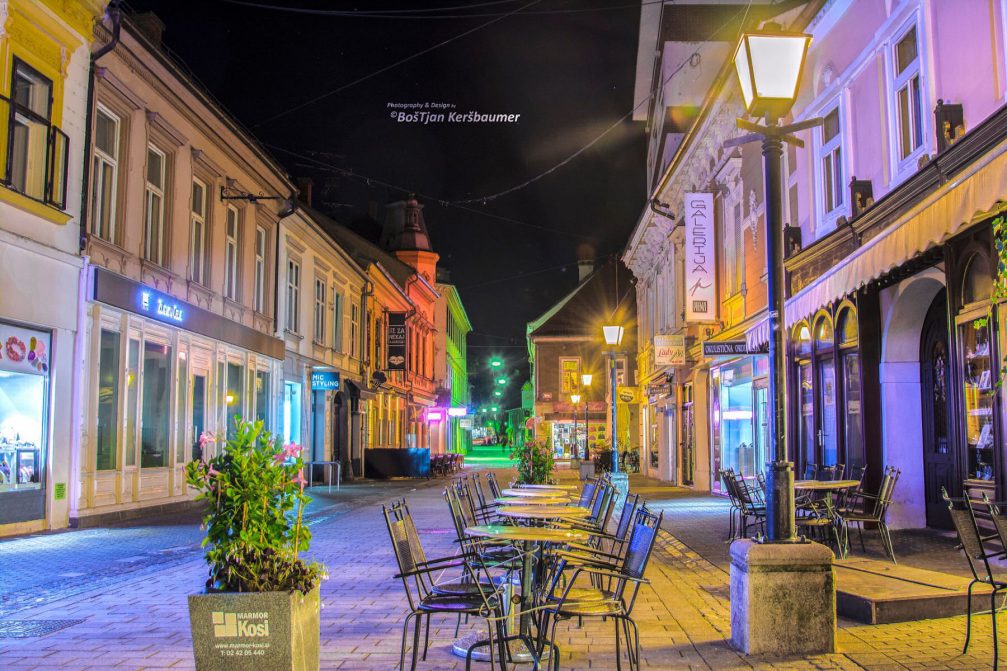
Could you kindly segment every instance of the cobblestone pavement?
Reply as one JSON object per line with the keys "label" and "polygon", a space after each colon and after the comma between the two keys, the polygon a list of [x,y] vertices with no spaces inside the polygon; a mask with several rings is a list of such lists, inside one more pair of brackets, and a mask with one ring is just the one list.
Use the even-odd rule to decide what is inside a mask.
{"label": "cobblestone pavement", "polygon": [[[653,584],[643,589],[635,613],[641,632],[643,667],[650,669],[979,669],[991,666],[989,617],[976,618],[971,655],[959,654],[965,622],[962,617],[894,625],[866,626],[843,622],[838,636],[842,653],[801,659],[741,656],[729,647],[729,580],[723,564],[704,557],[702,552],[725,551],[721,535],[700,550],[689,543],[705,536],[694,528],[687,541],[663,532],[647,576]],[[314,543],[311,556],[329,566],[330,578],[322,585],[322,669],[386,670],[397,667],[401,624],[407,609],[400,582],[394,580],[394,561],[378,503],[402,494],[407,497],[429,555],[438,556],[454,551],[447,512],[437,480],[418,484],[397,483],[320,498],[313,511]],[[193,669],[185,595],[199,590],[206,569],[198,555],[162,563],[143,562],[148,568],[119,574],[108,583],[23,608],[11,619],[80,621],[47,635],[21,639],[0,639],[0,669]],[[561,628],[562,669],[615,669],[611,624],[586,623],[581,629],[572,624]],[[454,635],[454,619],[433,622],[430,656],[420,669],[463,669],[465,664],[447,652]],[[670,514],[668,530],[689,516],[674,504],[685,496],[638,480],[637,488]],[[12,565],[33,561],[28,552],[39,536],[3,543],[7,552],[1,573],[7,582]],[[99,563],[89,565],[85,548],[76,552],[77,571],[96,576],[108,571],[106,554],[90,555]],[[719,505],[716,500],[695,501],[697,507]],[[33,576],[45,572],[43,567],[33,567]],[[21,542],[24,554],[11,549]],[[477,625],[462,625],[462,634]],[[127,552],[139,552],[135,544]]]}

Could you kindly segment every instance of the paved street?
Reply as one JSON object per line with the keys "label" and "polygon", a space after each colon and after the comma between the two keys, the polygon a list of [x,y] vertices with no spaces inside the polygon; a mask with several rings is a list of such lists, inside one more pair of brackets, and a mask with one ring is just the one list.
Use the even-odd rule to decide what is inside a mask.
{"label": "paved street", "polygon": [[[48,534],[45,545],[62,549],[39,555],[40,535],[0,542],[0,584],[17,594],[38,590],[41,600],[5,601],[4,621],[59,621],[48,635],[0,639],[0,669],[193,669],[185,595],[199,590],[205,569],[194,545],[200,532],[194,519],[181,519],[139,526]],[[964,618],[870,627],[843,621],[840,632],[842,653],[803,660],[740,657],[725,641],[729,633],[728,573],[720,557],[727,551],[718,527],[699,528],[721,517],[722,503],[635,479],[638,489],[665,511],[668,519],[648,575],[653,585],[644,589],[635,613],[641,629],[644,667],[652,669],[977,669],[990,665],[990,630],[987,618],[977,618],[971,655],[960,655]],[[330,577],[322,586],[322,669],[394,669],[405,603],[400,582],[393,579],[394,562],[378,504],[404,494],[408,499],[430,556],[453,552],[453,535],[442,495],[442,480],[348,486],[338,493],[320,492],[310,515],[315,537],[311,555],[328,566]],[[614,669],[610,623],[562,628],[563,669]],[[453,619],[435,623],[426,669],[462,669],[465,665],[447,652],[455,631]],[[19,566],[26,567],[28,584],[18,585]],[[697,538],[710,539],[703,545],[692,546]]]}

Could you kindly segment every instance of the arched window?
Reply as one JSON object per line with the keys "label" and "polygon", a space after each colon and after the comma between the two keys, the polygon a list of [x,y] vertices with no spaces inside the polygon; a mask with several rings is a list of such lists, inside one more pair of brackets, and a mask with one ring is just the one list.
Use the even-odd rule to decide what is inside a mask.
{"label": "arched window", "polygon": [[862,420],[861,383],[861,369],[859,353],[859,333],[856,310],[852,307],[846,307],[841,311],[837,320],[837,341],[840,349],[838,354],[842,387],[841,410],[840,417],[843,429],[844,447],[843,456],[849,474],[852,469],[862,467],[866,462]]}
{"label": "arched window", "polygon": [[799,466],[815,462],[815,436],[814,391],[812,363],[812,343],[811,330],[808,324],[802,322],[795,327],[793,333],[793,349],[796,366],[795,375],[796,390],[793,396],[799,399],[797,422],[797,445]]}
{"label": "arched window", "polygon": [[831,319],[827,314],[823,314],[816,320],[814,329],[815,369],[815,401],[818,411],[818,440],[821,450],[819,454],[820,461],[819,466],[832,465],[838,463],[838,440],[837,417],[838,395],[836,369],[836,361],[834,355],[834,333]]}
{"label": "arched window", "polygon": [[824,315],[819,318],[815,324],[814,335],[814,345],[816,354],[832,349],[834,345],[832,324],[828,317]]}
{"label": "arched window", "polygon": [[811,337],[810,330],[807,324],[802,322],[795,327],[793,331],[793,335],[792,339],[794,352],[796,358],[803,358],[810,357],[812,349],[811,346]]}
{"label": "arched window", "polygon": [[993,284],[993,278],[988,261],[984,255],[977,253],[972,256],[967,265],[962,288],[962,303],[966,305],[982,301],[988,300],[992,294]]}

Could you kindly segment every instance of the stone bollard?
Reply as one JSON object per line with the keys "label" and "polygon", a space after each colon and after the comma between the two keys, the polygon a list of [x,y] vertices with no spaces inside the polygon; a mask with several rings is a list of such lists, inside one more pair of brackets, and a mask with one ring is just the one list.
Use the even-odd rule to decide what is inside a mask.
{"label": "stone bollard", "polygon": [[746,654],[808,655],[836,652],[836,593],[832,551],[826,546],[816,543],[757,543],[748,539],[735,541],[731,546],[730,586],[732,642],[735,647]]}

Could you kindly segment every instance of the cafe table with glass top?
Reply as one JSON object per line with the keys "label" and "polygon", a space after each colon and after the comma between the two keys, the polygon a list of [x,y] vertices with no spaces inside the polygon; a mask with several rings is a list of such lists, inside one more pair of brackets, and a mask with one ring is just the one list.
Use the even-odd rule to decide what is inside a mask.
{"label": "cafe table with glass top", "polygon": [[522,489],[540,490],[545,490],[568,491],[566,492],[576,491],[580,488],[576,485],[543,484],[542,484],[514,484],[512,487]]}
{"label": "cafe table with glass top", "polygon": [[[533,526],[478,525],[465,528],[466,535],[473,538],[510,542],[520,548],[522,557],[521,566],[519,613],[517,631],[507,632],[513,662],[523,663],[535,661],[534,644],[531,628],[532,620],[531,613],[534,603],[534,597],[541,584],[543,551],[546,546],[586,542],[591,535],[584,531]],[[473,652],[473,659],[488,660],[489,652],[483,652],[487,644],[476,632],[454,642],[453,653],[464,658],[468,650],[479,640],[483,649],[477,648]],[[558,519],[563,516],[555,515],[551,519]],[[564,513],[569,509],[563,507]]]}
{"label": "cafe table with glass top", "polygon": [[516,487],[512,488],[503,489],[501,493],[507,496],[533,498],[556,498],[570,495],[562,491],[558,490],[519,488]]}
{"label": "cafe table with glass top", "polygon": [[567,497],[514,497],[501,497],[494,499],[494,503],[499,505],[516,506],[544,506],[567,505],[571,500]]}

